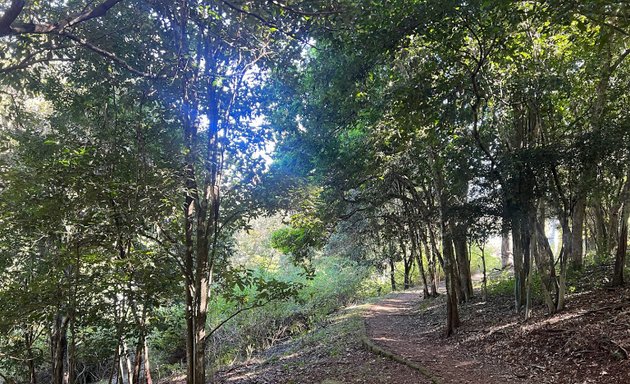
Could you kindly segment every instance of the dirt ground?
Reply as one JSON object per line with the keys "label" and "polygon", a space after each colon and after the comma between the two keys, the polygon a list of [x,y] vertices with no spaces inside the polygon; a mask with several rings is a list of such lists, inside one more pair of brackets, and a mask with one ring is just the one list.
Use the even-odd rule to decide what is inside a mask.
{"label": "dirt ground", "polygon": [[[412,291],[394,295],[371,306],[370,310],[365,313],[367,334],[376,343],[392,353],[403,357],[425,368],[442,383],[477,383],[481,384],[518,383],[524,382],[514,371],[505,367],[498,361],[490,361],[482,356],[476,356],[459,347],[459,343],[453,343],[451,339],[442,338],[444,317],[435,316],[432,311],[441,309],[443,304],[441,300],[422,302],[419,292]],[[423,316],[429,312],[433,316]]]}
{"label": "dirt ground", "polygon": [[390,359],[373,354],[362,345],[363,319],[360,315],[363,309],[356,307],[346,310],[334,317],[330,323],[321,329],[313,331],[299,340],[281,344],[271,349],[254,361],[220,372],[216,376],[215,383],[226,384],[259,384],[284,383],[289,384],[316,383],[329,384],[352,383],[378,383],[387,384],[416,383],[420,384],[431,383],[418,371]]}
{"label": "dirt ground", "polygon": [[277,383],[317,383],[328,384],[351,383],[431,383],[422,373],[401,363],[371,353],[360,343],[363,331],[377,345],[426,369],[440,383],[548,383],[575,384],[598,383],[605,384],[630,383],[630,288],[614,289],[600,288],[568,296],[566,311],[553,316],[546,315],[540,305],[535,308],[531,319],[524,321],[521,315],[514,313],[511,296],[495,296],[485,303],[477,299],[460,307],[462,325],[453,337],[443,338],[445,313],[444,296],[423,301],[418,290],[390,295],[372,305],[347,309],[336,316],[323,328],[313,331],[299,339],[280,344],[251,361],[217,373],[214,383],[226,384]]}
{"label": "dirt ground", "polygon": [[375,341],[391,351],[423,366],[445,383],[630,383],[630,363],[628,352],[630,348],[630,289],[624,288],[615,290],[600,288],[594,291],[587,291],[569,296],[566,310],[553,316],[547,316],[541,306],[536,307],[532,317],[525,322],[520,315],[514,313],[511,297],[493,297],[488,303],[477,300],[460,307],[462,324],[455,335],[447,339],[442,336],[445,316],[444,298],[422,301],[416,292],[402,293],[384,300],[377,304],[366,320],[368,333]]}

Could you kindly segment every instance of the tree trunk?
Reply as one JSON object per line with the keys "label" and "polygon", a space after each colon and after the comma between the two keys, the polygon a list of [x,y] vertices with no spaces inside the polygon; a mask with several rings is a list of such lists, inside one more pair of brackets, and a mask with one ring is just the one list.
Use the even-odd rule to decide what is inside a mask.
{"label": "tree trunk", "polygon": [[67,380],[66,353],[67,355],[67,332],[69,317],[57,313],[55,320],[51,337],[52,372],[53,384],[66,384]]}
{"label": "tree trunk", "polygon": [[136,346],[134,359],[133,370],[133,383],[138,384],[140,383],[141,371],[143,356],[143,351],[145,343],[144,336],[144,332],[141,331]]}
{"label": "tree trunk", "polygon": [[27,361],[26,361],[29,374],[29,384],[37,384],[37,379],[35,363],[35,358],[33,352],[33,345],[35,336],[33,330],[29,329],[25,336],[25,341],[27,356]]}
{"label": "tree trunk", "polygon": [[459,277],[458,281],[461,294],[461,300],[465,302],[470,301],[473,295],[473,288],[470,263],[467,244],[466,227],[463,225],[453,225],[452,228],[454,231],[453,241],[454,245],[457,264],[457,269]]}
{"label": "tree trunk", "polygon": [[442,228],[442,241],[443,259],[441,260],[445,274],[447,293],[447,317],[446,336],[452,335],[459,326],[460,322],[458,308],[458,293],[459,289],[457,285],[458,276],[454,267],[456,262],[453,247],[452,237],[449,231],[447,223],[443,223]]}
{"label": "tree trunk", "polygon": [[624,283],[624,272],[626,261],[628,238],[628,221],[630,218],[630,167],[620,196],[621,206],[620,219],[618,227],[618,231],[617,248],[615,258],[615,266],[613,278],[613,286],[622,286]]}
{"label": "tree trunk", "polygon": [[119,354],[118,367],[118,371],[117,384],[127,384],[125,378],[126,376],[124,366],[124,351],[122,345],[120,348],[121,352]]}
{"label": "tree trunk", "polygon": [[513,263],[514,261],[515,295],[515,309],[519,314],[525,302],[525,283],[523,263],[524,263],[524,254],[521,229],[521,220],[515,217],[512,221]]}
{"label": "tree trunk", "polygon": [[487,301],[487,271],[486,267],[485,250],[485,244],[481,244],[480,247],[482,263],[483,274],[483,278],[482,282],[483,286],[483,302]]}
{"label": "tree trunk", "polygon": [[402,255],[404,272],[404,290],[410,289],[411,285],[411,268],[414,259],[407,254],[407,248],[405,244],[404,240],[402,236],[400,236],[400,243]]}
{"label": "tree trunk", "polygon": [[532,240],[532,235],[530,222],[528,221],[527,225],[523,228],[524,230],[521,235],[522,246],[523,252],[523,273],[525,281],[525,313],[524,315],[526,320],[530,318],[531,314],[531,267],[532,245],[531,238]]}
{"label": "tree trunk", "polygon": [[114,377],[117,375],[120,350],[120,346],[119,344],[116,348],[114,356],[110,374],[108,382],[108,384],[113,384]]}
{"label": "tree trunk", "polygon": [[129,350],[126,342],[123,337],[123,339],[121,344],[122,348],[122,352],[120,356],[121,374],[124,384],[134,384],[133,377],[133,370],[129,354]]}
{"label": "tree trunk", "polygon": [[37,384],[37,377],[35,367],[34,357],[32,351],[33,350],[29,348],[27,355],[27,359],[28,359],[27,363],[29,374],[29,383],[32,384]]}
{"label": "tree trunk", "polygon": [[544,301],[550,315],[556,312],[556,304],[551,293],[556,291],[555,284],[555,278],[554,257],[553,252],[545,235],[543,226],[540,222],[536,222],[536,231],[534,235],[535,242],[534,255],[536,263],[541,279],[541,287]]}
{"label": "tree trunk", "polygon": [[150,369],[150,365],[149,352],[148,345],[145,336],[144,343],[144,363],[145,383],[148,384],[153,384],[152,377]]}
{"label": "tree trunk", "polygon": [[578,199],[574,208],[572,216],[571,241],[571,264],[574,270],[581,270],[583,266],[583,243],[584,221],[586,205],[586,198],[584,197]]}
{"label": "tree trunk", "polygon": [[516,311],[519,312],[524,309],[526,320],[529,316],[531,307],[530,285],[531,271],[531,227],[530,223],[534,208],[530,207],[520,213],[513,219],[512,226],[513,252],[515,284],[515,301]]}
{"label": "tree trunk", "polygon": [[412,246],[411,250],[412,252],[412,258],[415,259],[418,266],[419,274],[423,284],[423,298],[428,298],[429,294],[428,285],[423,263],[422,249],[419,247],[417,234],[415,230],[412,230],[411,236]]}
{"label": "tree trunk", "polygon": [[504,232],[506,233],[502,233],[501,252],[501,261],[502,269],[506,269],[507,268],[511,265],[510,260],[510,259],[512,255],[510,248],[510,237],[509,232]]}
{"label": "tree trunk", "polygon": [[612,282],[613,286],[621,286],[625,284],[624,278],[624,274],[627,251],[627,246],[628,226],[627,222],[622,223],[616,254],[615,261],[613,281]]}
{"label": "tree trunk", "polygon": [[606,217],[605,212],[600,201],[596,199],[593,206],[593,212],[595,224],[595,241],[598,255],[601,257],[607,256],[610,249],[610,242]]}
{"label": "tree trunk", "polygon": [[426,242],[424,246],[425,248],[425,253],[427,256],[429,273],[430,281],[430,293],[432,297],[438,297],[438,288],[437,290],[439,276],[438,275],[436,255],[434,252],[431,252]]}
{"label": "tree trunk", "polygon": [[630,203],[627,199],[623,206],[618,240],[615,261],[613,280],[612,282],[613,286],[620,286],[624,285],[624,273],[627,253],[628,235],[628,221],[630,214]]}
{"label": "tree trunk", "polygon": [[395,266],[393,257],[390,253],[389,259],[390,275],[390,279],[392,292],[396,291],[395,269]]}
{"label": "tree trunk", "polygon": [[69,319],[69,326],[71,334],[71,340],[68,353],[67,354],[67,362],[68,372],[67,374],[68,378],[67,382],[71,384],[75,384],[76,380],[76,345],[76,335],[74,315]]}

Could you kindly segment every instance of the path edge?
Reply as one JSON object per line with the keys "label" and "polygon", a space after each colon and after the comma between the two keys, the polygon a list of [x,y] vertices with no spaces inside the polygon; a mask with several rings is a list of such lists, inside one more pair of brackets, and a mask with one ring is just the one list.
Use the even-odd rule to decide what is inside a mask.
{"label": "path edge", "polygon": [[439,380],[425,368],[420,365],[390,351],[378,345],[368,337],[367,332],[366,320],[365,316],[362,316],[361,327],[361,342],[366,349],[374,354],[382,356],[407,366],[417,371],[434,384],[442,384]]}

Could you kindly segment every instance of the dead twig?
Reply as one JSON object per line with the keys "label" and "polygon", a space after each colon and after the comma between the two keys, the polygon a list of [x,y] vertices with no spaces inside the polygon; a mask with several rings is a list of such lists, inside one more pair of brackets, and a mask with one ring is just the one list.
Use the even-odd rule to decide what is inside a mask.
{"label": "dead twig", "polygon": [[624,359],[628,359],[629,355],[627,350],[619,344],[613,340],[611,338],[610,342],[618,348],[620,352],[622,352]]}

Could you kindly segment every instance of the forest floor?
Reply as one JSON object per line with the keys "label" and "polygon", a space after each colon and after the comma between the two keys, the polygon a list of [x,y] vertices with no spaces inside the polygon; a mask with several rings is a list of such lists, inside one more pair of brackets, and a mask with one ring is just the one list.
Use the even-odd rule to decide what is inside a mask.
{"label": "forest floor", "polygon": [[[530,319],[526,321],[514,313],[511,296],[493,295],[485,302],[477,299],[460,307],[462,325],[453,337],[443,338],[445,313],[444,296],[423,301],[420,291],[408,291],[389,295],[370,305],[349,307],[331,317],[327,324],[299,338],[277,345],[256,358],[218,373],[214,383],[225,384],[303,383],[328,384],[353,383],[540,383],[630,383],[630,288],[615,289],[600,288],[569,295],[566,311],[550,317],[539,304]],[[368,351],[361,339],[366,336],[372,343],[411,364],[404,364]],[[409,365],[423,367],[423,373]]]}
{"label": "forest floor", "polygon": [[311,384],[373,383],[392,384],[409,383],[428,384],[432,383],[417,370],[371,352],[366,349],[362,341],[365,331],[363,314],[371,311],[368,304],[359,306],[351,306],[331,316],[326,324],[311,331],[302,337],[279,344],[248,362],[217,373],[214,384]]}
{"label": "forest floor", "polygon": [[487,301],[476,300],[460,307],[462,325],[453,337],[443,338],[445,312],[444,297],[428,300],[420,300],[418,292],[399,293],[374,305],[366,320],[368,336],[384,348],[425,368],[442,383],[630,383],[630,361],[627,356],[630,345],[630,289],[609,290],[601,288],[596,290],[568,296],[567,310],[553,316],[546,315],[542,307],[536,307],[532,317],[526,321],[513,312],[512,297],[493,296]]}

